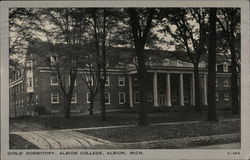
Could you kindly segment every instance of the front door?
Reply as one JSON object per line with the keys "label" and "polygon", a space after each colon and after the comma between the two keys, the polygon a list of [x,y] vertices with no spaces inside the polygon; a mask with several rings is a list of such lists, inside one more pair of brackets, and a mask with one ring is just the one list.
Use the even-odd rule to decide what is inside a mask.
{"label": "front door", "polygon": [[166,103],[166,96],[164,91],[160,91],[158,99],[159,99],[159,105],[165,105]]}

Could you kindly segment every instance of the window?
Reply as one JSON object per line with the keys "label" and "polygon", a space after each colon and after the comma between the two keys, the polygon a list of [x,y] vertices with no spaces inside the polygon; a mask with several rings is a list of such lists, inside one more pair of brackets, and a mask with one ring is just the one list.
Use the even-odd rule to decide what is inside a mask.
{"label": "window", "polygon": [[125,86],[125,77],[123,76],[121,78],[120,76],[118,80],[119,86]]}
{"label": "window", "polygon": [[215,70],[217,73],[218,68],[217,63],[215,66]]}
{"label": "window", "polygon": [[105,92],[105,104],[110,104],[110,93],[109,92]]}
{"label": "window", "polygon": [[189,99],[188,98],[188,93],[186,92],[184,92],[184,103],[188,103]]}
{"label": "window", "polygon": [[215,83],[215,87],[218,87],[218,79],[216,77]]}
{"label": "window", "polygon": [[35,87],[38,87],[38,81],[36,76],[35,81]]}
{"label": "window", "polygon": [[230,93],[226,92],[224,94],[224,101],[229,101],[229,94]]}
{"label": "window", "polygon": [[58,85],[58,77],[54,75],[51,75],[51,85]]}
{"label": "window", "polygon": [[152,92],[148,92],[147,95],[147,100],[148,102],[152,102]]}
{"label": "window", "polygon": [[88,85],[93,86],[94,81],[93,83],[93,77],[91,76],[87,76],[86,74],[86,80],[88,83]]}
{"label": "window", "polygon": [[90,93],[89,92],[87,93],[86,102],[89,103],[90,103]]}
{"label": "window", "polygon": [[110,80],[108,75],[106,78],[105,86],[109,86],[110,84]]}
{"label": "window", "polygon": [[219,97],[218,92],[215,92],[215,100],[218,101],[219,101]]}
{"label": "window", "polygon": [[72,95],[71,103],[77,103],[77,93],[75,91]]}
{"label": "window", "polygon": [[36,103],[37,105],[39,101],[38,96],[37,94],[35,100],[36,98]]}
{"label": "window", "polygon": [[139,96],[139,92],[137,91],[134,92],[134,97],[135,103],[139,103],[140,99]]}
{"label": "window", "polygon": [[172,94],[172,101],[177,101],[177,92],[174,91]]}
{"label": "window", "polygon": [[[77,79],[75,79],[74,87],[75,86],[77,85]],[[70,79],[70,74],[69,76],[69,86],[71,82]]]}
{"label": "window", "polygon": [[125,92],[119,92],[119,104],[124,104],[125,102]]}
{"label": "window", "polygon": [[224,80],[224,87],[228,87],[229,86],[228,83],[228,78],[227,78],[225,79]]}
{"label": "window", "polygon": [[51,103],[59,103],[59,93],[57,92],[51,92]]}
{"label": "window", "polygon": [[223,65],[223,70],[224,72],[228,72],[228,65],[229,64],[225,63]]}
{"label": "window", "polygon": [[32,77],[29,77],[28,82],[28,87],[32,87]]}

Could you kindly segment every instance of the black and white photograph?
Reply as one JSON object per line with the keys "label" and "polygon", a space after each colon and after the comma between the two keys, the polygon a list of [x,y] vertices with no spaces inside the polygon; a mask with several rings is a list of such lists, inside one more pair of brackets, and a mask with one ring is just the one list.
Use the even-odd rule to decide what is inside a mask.
{"label": "black and white photograph", "polygon": [[[249,77],[249,55],[249,1],[242,1],[241,5],[222,6],[214,4],[210,6],[201,5],[187,6],[160,5],[161,1],[155,6],[142,6],[140,1],[138,6],[79,5],[67,6],[65,1],[51,5],[44,3],[46,7],[37,5],[11,5],[5,9],[8,21],[0,21],[6,24],[8,33],[1,37],[5,42],[7,53],[2,53],[1,62],[1,117],[6,123],[1,122],[1,146],[7,149],[1,151],[7,158],[14,159],[24,156],[28,159],[39,159],[45,156],[52,158],[110,159],[119,158],[139,159],[166,158],[163,151],[176,150],[177,157],[192,159],[179,151],[187,150],[197,154],[196,157],[202,158],[197,151],[205,152],[207,156],[211,154],[212,159],[216,158],[216,152],[210,151],[218,151],[217,159],[241,159],[250,157],[250,146],[246,144],[249,140],[249,128],[245,127],[249,121]],[[244,18],[244,13],[248,13],[248,19]],[[153,151],[162,151],[158,153]]]}

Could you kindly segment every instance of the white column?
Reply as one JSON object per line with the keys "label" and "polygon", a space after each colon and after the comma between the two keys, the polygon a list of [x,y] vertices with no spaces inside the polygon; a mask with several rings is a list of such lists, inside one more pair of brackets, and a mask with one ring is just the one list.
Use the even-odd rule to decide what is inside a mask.
{"label": "white column", "polygon": [[154,100],[154,104],[155,108],[157,106],[159,106],[158,103],[158,92],[157,79],[157,75],[156,71],[153,75],[153,86]]}
{"label": "white column", "polygon": [[133,92],[132,81],[132,77],[130,74],[128,78],[129,78],[129,95],[130,107],[133,107]]}
{"label": "white column", "polygon": [[166,76],[166,85],[167,83],[166,87],[167,85],[166,90],[167,91],[166,94],[167,92],[166,98],[167,106],[171,106],[171,86],[170,77],[170,73],[167,73]]}
{"label": "white column", "polygon": [[206,73],[204,73],[204,80],[203,83],[204,81],[203,87],[204,85],[204,105],[207,105],[207,86]]}
{"label": "white column", "polygon": [[183,86],[183,75],[184,74],[180,73],[180,78],[179,76],[180,82],[179,86],[180,92],[180,105],[183,106],[184,104],[184,99]]}
{"label": "white column", "polygon": [[194,107],[195,103],[195,85],[194,74],[192,74],[191,77],[191,103]]}

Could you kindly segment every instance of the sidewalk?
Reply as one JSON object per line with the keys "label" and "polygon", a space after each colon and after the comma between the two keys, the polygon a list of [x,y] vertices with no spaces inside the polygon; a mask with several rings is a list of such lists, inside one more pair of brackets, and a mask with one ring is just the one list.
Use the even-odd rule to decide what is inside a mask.
{"label": "sidewalk", "polygon": [[[219,142],[222,143],[221,140],[223,140],[223,143],[227,143],[238,142],[240,138],[240,134],[238,133],[230,134],[216,135],[196,137],[183,138],[171,139],[166,139],[153,141],[149,141],[128,143],[115,143],[77,132],[79,130],[91,130],[95,129],[100,130],[106,128],[119,128],[135,126],[136,125],[124,125],[120,126],[96,127],[87,128],[67,129],[55,130],[37,131],[15,132],[10,133],[20,136],[26,140],[32,143],[38,147],[42,149],[69,149],[92,148],[147,148],[159,146],[166,146],[166,148],[190,148],[190,146],[194,146],[198,144],[201,146],[211,144],[215,144]],[[192,121],[190,122],[180,122],[164,123],[160,123],[152,124],[152,126],[162,125],[181,124],[194,123],[198,123],[201,121]],[[227,120],[220,120],[223,121],[233,121],[239,119],[229,119]],[[214,146],[203,146],[208,147],[215,148],[220,146],[212,145]],[[211,141],[213,143],[207,143]],[[222,147],[228,147],[226,146],[221,146]],[[200,146],[196,148],[201,148]]]}
{"label": "sidewalk", "polygon": [[110,143],[111,142],[107,141],[93,137],[80,133],[72,131],[66,131],[54,130],[52,131],[41,131],[21,132],[15,132],[11,133],[20,136],[26,140],[32,143],[41,149],[76,149],[85,148],[97,145],[101,145]]}

